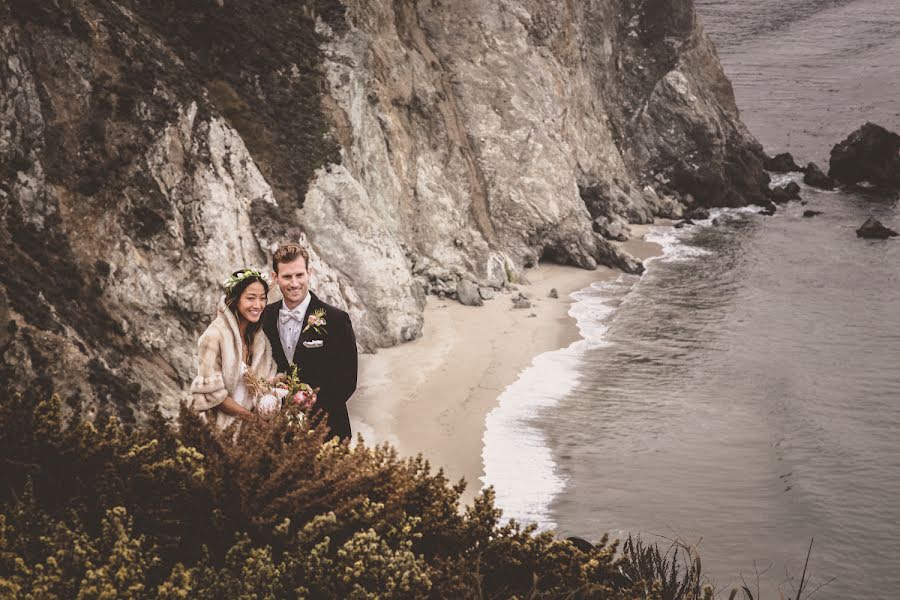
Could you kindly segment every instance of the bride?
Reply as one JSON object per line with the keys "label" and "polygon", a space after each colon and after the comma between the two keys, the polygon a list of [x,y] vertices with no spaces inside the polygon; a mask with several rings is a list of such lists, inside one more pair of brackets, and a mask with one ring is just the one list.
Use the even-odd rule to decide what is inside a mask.
{"label": "bride", "polygon": [[256,412],[267,413],[277,409],[276,399],[272,396],[256,397],[245,383],[244,375],[249,371],[257,377],[270,382],[275,376],[277,368],[267,336],[261,330],[261,317],[267,301],[268,284],[259,271],[248,268],[234,272],[225,282],[226,294],[219,303],[216,317],[199,339],[199,372],[191,385],[192,398],[191,408],[215,420],[217,427],[222,430],[237,419],[245,420],[252,419]]}

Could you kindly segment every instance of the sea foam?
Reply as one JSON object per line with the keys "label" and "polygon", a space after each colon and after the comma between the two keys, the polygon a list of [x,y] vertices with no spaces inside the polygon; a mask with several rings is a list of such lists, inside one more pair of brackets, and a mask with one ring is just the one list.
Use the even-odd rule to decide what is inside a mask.
{"label": "sea foam", "polygon": [[555,527],[549,512],[551,501],[565,488],[565,481],[559,476],[545,433],[538,427],[542,412],[555,406],[568,394],[574,390],[580,379],[582,357],[587,349],[604,344],[605,324],[615,309],[615,303],[611,303],[609,291],[623,286],[624,275],[612,282],[598,283],[571,295],[576,301],[568,313],[576,319],[582,338],[565,348],[540,354],[499,397],[498,404],[487,416],[482,456],[485,470],[482,483],[496,487],[496,505],[503,509],[506,516],[522,522],[535,522],[542,530]]}

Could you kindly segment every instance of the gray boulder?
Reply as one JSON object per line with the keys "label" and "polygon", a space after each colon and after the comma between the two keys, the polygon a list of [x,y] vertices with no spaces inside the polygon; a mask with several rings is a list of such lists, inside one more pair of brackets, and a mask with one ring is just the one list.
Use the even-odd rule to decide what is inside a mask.
{"label": "gray boulder", "polygon": [[480,296],[483,300],[489,300],[494,298],[495,294],[494,288],[486,287],[479,287],[478,292]]}
{"label": "gray boulder", "polygon": [[477,285],[470,281],[466,280],[461,280],[457,286],[456,292],[458,301],[463,305],[472,306],[483,306],[483,300]]}
{"label": "gray boulder", "polygon": [[530,300],[520,293],[512,299],[513,307],[515,309],[526,309],[531,308],[532,304]]}

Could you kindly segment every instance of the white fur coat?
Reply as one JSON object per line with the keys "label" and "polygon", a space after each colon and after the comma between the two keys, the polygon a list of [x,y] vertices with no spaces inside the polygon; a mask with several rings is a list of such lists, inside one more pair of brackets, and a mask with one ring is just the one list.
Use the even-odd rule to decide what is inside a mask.
{"label": "white fur coat", "polygon": [[[191,384],[191,409],[206,413],[208,418],[214,417],[217,425],[220,429],[228,426],[235,418],[215,409],[228,397],[233,397],[237,385],[241,378],[242,345],[237,321],[232,311],[225,306],[223,298],[219,303],[217,317],[209,326],[199,339],[199,365],[198,374]],[[270,343],[265,333],[259,328],[254,337],[251,363],[248,368],[258,376],[269,380],[275,376],[277,371],[276,363],[273,359]],[[251,411],[255,399],[248,396],[245,402],[250,406],[243,406]]]}

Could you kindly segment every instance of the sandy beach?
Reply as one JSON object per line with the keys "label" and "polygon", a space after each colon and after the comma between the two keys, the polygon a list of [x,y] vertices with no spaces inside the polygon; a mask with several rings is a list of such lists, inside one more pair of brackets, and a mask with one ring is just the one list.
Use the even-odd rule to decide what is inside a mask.
{"label": "sandy beach", "polygon": [[[576,322],[570,315],[571,293],[618,275],[617,271],[602,266],[593,271],[552,264],[543,264],[526,272],[529,284],[518,285],[518,292],[500,293],[480,307],[464,306],[455,301],[428,296],[423,336],[415,341],[360,357],[360,386],[350,402],[350,414],[354,432],[362,434],[367,444],[391,442],[403,456],[425,455],[434,469],[443,468],[452,482],[464,478],[469,483],[463,500],[469,501],[481,487],[479,478],[483,475],[482,448],[486,414],[496,405],[498,397],[539,354],[567,346],[579,338]],[[632,238],[620,245],[636,258],[644,259],[659,253],[660,246],[642,240],[648,226],[632,226]],[[532,308],[513,309],[512,300],[520,291],[531,298]],[[555,287],[559,298],[550,298],[549,293]]]}

